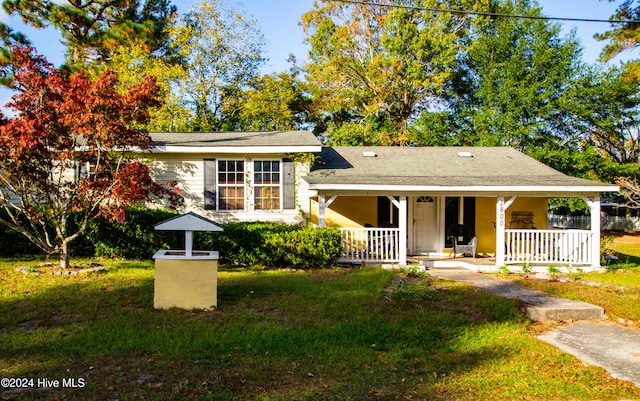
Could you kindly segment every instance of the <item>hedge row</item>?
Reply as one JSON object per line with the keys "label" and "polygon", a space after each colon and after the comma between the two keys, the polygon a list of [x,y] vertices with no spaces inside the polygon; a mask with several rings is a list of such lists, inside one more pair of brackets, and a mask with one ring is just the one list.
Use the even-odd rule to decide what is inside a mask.
{"label": "hedge row", "polygon": [[[290,267],[313,269],[334,265],[340,255],[340,232],[336,229],[323,229],[279,223],[248,222],[225,224],[223,233],[194,233],[194,249],[218,250],[220,254],[220,263],[225,265],[278,267]],[[127,221],[120,224],[101,219],[92,223],[86,233],[71,244],[70,251],[73,256],[101,256],[113,258],[148,259],[159,249],[184,249],[184,234],[180,232],[154,231],[154,225],[175,216],[173,212],[157,209],[130,209],[127,214]],[[4,244],[0,249],[0,256],[13,256],[23,254],[35,254],[42,253],[21,235],[0,226],[0,243]]]}

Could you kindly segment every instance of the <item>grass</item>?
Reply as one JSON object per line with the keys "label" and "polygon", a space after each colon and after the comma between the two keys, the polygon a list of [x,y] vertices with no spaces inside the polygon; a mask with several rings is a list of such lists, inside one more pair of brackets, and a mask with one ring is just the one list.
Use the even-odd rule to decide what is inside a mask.
{"label": "grass", "polygon": [[[407,278],[396,271],[378,269],[302,271],[223,271],[219,273],[218,308],[214,311],[153,310],[153,270],[151,262],[101,261],[107,267],[104,273],[72,276],[26,275],[14,270],[19,265],[36,266],[36,262],[0,259],[0,377],[59,380],[73,378],[86,384],[80,388],[37,388],[13,390],[0,389],[1,399],[36,400],[336,400],[513,400],[544,400],[639,399],[640,391],[630,383],[611,378],[604,370],[589,366],[535,338],[536,333],[546,328],[525,320],[516,303],[452,282],[440,281],[430,276]],[[400,277],[403,283],[395,293],[386,289]]]}
{"label": "grass", "polygon": [[[570,276],[575,280],[567,282],[540,280],[528,280],[521,277],[517,278],[510,277],[517,283],[546,292],[553,295],[599,305],[604,308],[609,319],[615,321],[619,319],[632,322],[636,327],[640,322],[640,245],[622,244],[613,243],[612,249],[619,258],[617,262],[610,262],[606,267],[607,271],[603,273],[575,273]],[[605,285],[595,285],[600,283]]]}

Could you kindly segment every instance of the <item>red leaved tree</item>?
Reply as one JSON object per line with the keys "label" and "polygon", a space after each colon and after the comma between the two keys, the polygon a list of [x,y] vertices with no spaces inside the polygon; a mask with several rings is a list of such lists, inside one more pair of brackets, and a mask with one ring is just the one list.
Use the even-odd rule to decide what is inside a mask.
{"label": "red leaved tree", "polygon": [[8,118],[0,114],[0,206],[4,211],[0,216],[0,222],[22,234],[48,254],[59,253],[61,268],[69,267],[68,245],[85,231],[89,222],[99,216],[105,216],[113,220],[124,220],[124,207],[136,202],[166,197],[171,206],[178,206],[182,199],[175,182],[162,185],[154,181],[147,166],[134,158],[132,152],[149,148],[152,142],[144,126],[149,120],[148,108],[158,105],[159,95],[155,80],[150,77],[124,94],[117,92],[117,78],[113,72],[106,71],[93,81],[81,74],[65,76],[31,48],[14,48],[12,63],[14,86],[19,91],[6,106],[15,111],[15,116]]}

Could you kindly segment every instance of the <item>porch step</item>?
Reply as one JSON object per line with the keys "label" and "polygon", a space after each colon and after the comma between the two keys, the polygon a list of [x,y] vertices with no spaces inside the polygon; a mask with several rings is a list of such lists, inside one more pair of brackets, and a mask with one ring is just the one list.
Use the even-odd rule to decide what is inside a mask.
{"label": "porch step", "polygon": [[467,283],[480,290],[504,297],[504,298],[518,300],[522,305],[525,313],[532,321],[566,321],[589,320],[600,320],[605,319],[604,308],[586,303],[551,296],[543,292],[526,288],[505,280],[498,279],[490,275],[473,272],[462,268],[429,268],[429,273],[443,279]]}

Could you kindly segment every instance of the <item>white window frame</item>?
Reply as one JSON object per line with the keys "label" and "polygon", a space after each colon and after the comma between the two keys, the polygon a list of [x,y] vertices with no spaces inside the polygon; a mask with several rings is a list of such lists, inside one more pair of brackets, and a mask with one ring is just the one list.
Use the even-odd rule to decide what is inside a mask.
{"label": "white window frame", "polygon": [[[216,210],[222,212],[243,212],[247,210],[247,194],[248,192],[246,180],[247,168],[248,163],[246,159],[229,158],[227,159],[216,159]],[[220,176],[221,172],[220,165],[223,161],[224,163],[231,162],[241,162],[243,166],[242,177],[242,185],[234,184],[221,184]],[[236,209],[222,209],[222,193],[221,188],[241,188],[243,189],[243,207]]]}
{"label": "white window frame", "polygon": [[[251,160],[250,164],[251,166],[251,178],[252,176],[251,185],[252,185],[251,192],[251,198],[250,200],[253,210],[263,212],[279,212],[283,210],[284,193],[283,182],[283,159],[279,158],[256,158]],[[277,184],[256,184],[256,179],[255,162],[278,162],[278,173],[279,179]],[[277,208],[269,209],[262,209],[257,207],[258,203],[256,200],[257,187],[263,187],[278,188],[279,194],[279,198]]]}

